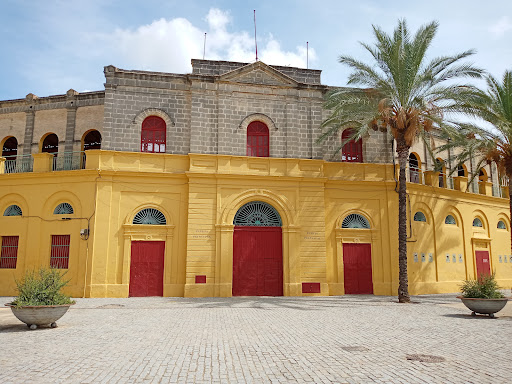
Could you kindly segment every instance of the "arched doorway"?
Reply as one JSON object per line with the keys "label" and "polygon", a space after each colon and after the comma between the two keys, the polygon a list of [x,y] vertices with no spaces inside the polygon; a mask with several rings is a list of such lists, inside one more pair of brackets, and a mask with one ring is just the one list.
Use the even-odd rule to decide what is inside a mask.
{"label": "arched doorway", "polygon": [[353,134],[353,129],[345,129],[342,134],[342,142],[346,142],[345,143],[342,149],[342,162],[357,162],[362,163],[363,161],[362,140],[360,139],[356,141],[352,139],[352,140],[347,141]]}
{"label": "arched doorway", "polygon": [[[343,244],[343,263],[344,285],[345,294],[373,294],[373,281],[372,268],[371,247],[371,243],[347,242]],[[362,215],[353,213],[344,218],[341,228],[346,231],[350,230],[362,231],[370,229],[370,222]]]}
{"label": "arched doorway", "polygon": [[247,148],[246,152],[247,156],[265,157],[269,157],[269,130],[267,126],[263,122],[257,121],[253,121],[248,125],[247,130]]}
{"label": "arched doorway", "polygon": [[2,149],[2,157],[6,158],[5,163],[5,173],[12,173],[16,172],[16,160],[18,143],[16,137],[9,137],[4,143]]}
{"label": "arched doorway", "polygon": [[[163,296],[165,247],[165,241],[131,241],[131,248],[130,276],[129,291],[129,297]],[[152,208],[146,208],[138,212],[134,217],[132,224],[139,225],[166,225],[167,221],[163,213],[156,209]]]}
{"label": "arched doorway", "polygon": [[58,145],[58,137],[57,135],[52,133],[53,134],[48,134],[44,139],[42,144],[41,151],[44,153],[52,153],[54,157],[53,158],[53,165],[52,169],[55,170],[57,169],[57,165]]}
{"label": "arched doorway", "polygon": [[254,201],[246,204],[239,209],[234,218],[233,249],[233,271],[232,296],[283,296],[283,263],[282,240],[282,222],[279,213],[269,204],[259,201]]}
{"label": "arched doorway", "polygon": [[409,166],[410,182],[413,183],[420,183],[420,174],[421,172],[419,160],[417,156],[413,153],[411,153],[409,157]]}
{"label": "arched doorway", "polygon": [[160,117],[156,116],[149,116],[144,120],[142,124],[141,135],[141,152],[158,153],[166,153],[166,124],[164,120]]}
{"label": "arched doorway", "polygon": [[83,140],[83,150],[85,151],[93,149],[101,149],[101,144],[102,138],[100,133],[96,130],[92,130],[86,134]]}

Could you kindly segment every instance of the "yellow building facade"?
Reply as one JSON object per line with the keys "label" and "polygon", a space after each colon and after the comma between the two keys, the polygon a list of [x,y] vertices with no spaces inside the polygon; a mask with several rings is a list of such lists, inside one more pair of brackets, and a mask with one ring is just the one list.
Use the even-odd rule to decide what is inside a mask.
{"label": "yellow building facade", "polygon": [[[255,201],[267,203],[277,211],[281,219],[283,292],[284,296],[329,295],[344,295],[346,286],[343,254],[347,244],[369,244],[371,249],[371,270],[373,293],[379,295],[394,295],[398,287],[397,199],[393,165],[336,163],[317,160],[193,154],[187,155],[155,154],[92,150],[87,153],[86,169],[53,172],[46,153],[34,158],[34,173],[1,174],[0,195],[0,212],[12,205],[20,206],[22,216],[0,216],[1,236],[19,236],[17,268],[0,270],[0,295],[15,295],[15,279],[20,279],[25,270],[49,263],[51,235],[69,235],[69,293],[76,297],[129,297],[132,242],[164,242],[163,296],[208,297],[230,297],[233,292],[234,217],[244,204]],[[490,265],[502,287],[512,288],[512,261],[510,253],[510,223],[508,219],[508,200],[480,194],[475,194],[428,185],[408,183],[408,191],[410,196],[408,254],[409,285],[411,294],[457,292],[460,281],[477,275],[476,251],[488,251]],[[134,224],[134,217],[147,207],[157,210],[165,216],[165,225]],[[343,221],[352,214],[360,215],[367,220],[370,228],[343,228]],[[54,214],[55,206],[68,202],[73,208],[73,214]],[[310,292],[303,288],[309,283],[318,284],[319,292]],[[413,219],[419,211],[425,218],[425,222]],[[455,218],[455,224],[446,224],[447,216]],[[472,226],[476,217],[482,222],[482,226]],[[205,281],[197,282],[197,276],[206,276]],[[498,228],[498,221],[505,223],[505,228]]]}

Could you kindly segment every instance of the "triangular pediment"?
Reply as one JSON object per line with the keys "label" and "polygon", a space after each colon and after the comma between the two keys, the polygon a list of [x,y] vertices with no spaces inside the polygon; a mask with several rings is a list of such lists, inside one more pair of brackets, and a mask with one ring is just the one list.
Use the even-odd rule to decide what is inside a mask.
{"label": "triangular pediment", "polygon": [[290,77],[260,61],[258,61],[247,65],[219,76],[219,81],[224,81],[240,83],[264,85],[287,86],[295,86],[299,83]]}

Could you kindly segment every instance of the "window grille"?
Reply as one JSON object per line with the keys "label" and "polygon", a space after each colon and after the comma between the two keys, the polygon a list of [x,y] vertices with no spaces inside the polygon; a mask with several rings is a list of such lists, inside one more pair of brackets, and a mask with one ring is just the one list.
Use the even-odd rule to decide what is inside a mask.
{"label": "window grille", "polygon": [[282,222],[279,213],[270,205],[264,202],[254,201],[246,204],[239,209],[234,218],[234,225],[239,226],[257,226],[278,227],[282,226]]}
{"label": "window grille", "polygon": [[163,213],[153,208],[147,208],[138,212],[135,216],[133,220],[133,224],[152,225],[166,225],[166,219]]}
{"label": "window grille", "polygon": [[[355,140],[351,140],[345,143],[342,149],[342,162],[358,162],[363,163],[362,148],[362,140],[360,139],[356,141]],[[348,139],[353,135],[353,131],[350,129],[345,129],[342,134],[342,142],[344,142]]]}
{"label": "window grille", "polygon": [[264,157],[269,157],[269,131],[267,126],[263,122],[257,121],[253,121],[248,125],[247,130],[247,156]]}
{"label": "window grille", "polygon": [[69,259],[70,235],[52,235],[51,251],[50,262],[50,267],[60,269],[68,269]]}
{"label": "window grille", "polygon": [[497,225],[497,228],[500,229],[505,229],[505,230],[507,229],[506,226],[505,222],[501,220],[500,220]]}
{"label": "window grille", "polygon": [[73,214],[74,212],[73,207],[68,203],[60,203],[54,210],[54,214],[58,215],[62,215]]}
{"label": "window grille", "polygon": [[142,124],[141,139],[141,152],[158,153],[166,153],[166,125],[165,121],[161,118],[157,116],[149,116],[144,120]]}
{"label": "window grille", "polygon": [[454,225],[456,225],[456,221],[454,217],[451,215],[447,215],[449,216],[446,216],[445,220],[445,224]]}
{"label": "window grille", "polygon": [[4,212],[4,216],[22,216],[22,212],[21,208],[17,205],[10,205]]}
{"label": "window grille", "polygon": [[18,245],[19,237],[17,236],[3,236],[2,239],[0,258],[0,269],[15,269],[17,262]]}
{"label": "window grille", "polygon": [[361,229],[370,229],[370,225],[367,219],[362,216],[363,215],[355,214],[351,214],[346,217],[345,218],[342,223],[342,228],[349,228],[354,229],[352,228]]}
{"label": "window grille", "polygon": [[482,222],[479,218],[475,218],[473,221],[473,227],[483,227],[483,223]]}
{"label": "window grille", "polygon": [[413,220],[419,222],[426,222],[426,216],[421,212],[419,211],[415,213]]}

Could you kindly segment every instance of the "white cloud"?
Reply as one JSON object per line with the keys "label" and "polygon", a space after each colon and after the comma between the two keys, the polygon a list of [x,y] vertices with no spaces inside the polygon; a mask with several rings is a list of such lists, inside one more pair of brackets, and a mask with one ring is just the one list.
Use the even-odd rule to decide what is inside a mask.
{"label": "white cloud", "polygon": [[493,24],[489,29],[489,31],[495,35],[496,37],[500,37],[504,35],[505,33],[511,29],[512,29],[512,24],[508,16],[504,16],[499,19],[497,23]]}
{"label": "white cloud", "polygon": [[[186,19],[182,18],[155,20],[151,24],[140,26],[135,29],[118,29],[111,35],[97,35],[92,41],[96,48],[100,45],[105,47],[108,51],[107,55],[114,65],[129,69],[136,69],[182,73],[191,71],[190,59],[203,57],[204,32],[207,34],[205,59],[250,62],[255,61],[254,36],[246,31],[230,31],[232,19],[229,12],[218,9],[211,8],[205,18],[208,25],[207,31],[203,31]],[[278,41],[271,35],[258,38],[258,58],[268,64],[289,66],[306,67],[306,47],[297,47],[292,51],[283,50]],[[314,49],[309,49],[309,63],[314,63],[317,59]]]}

